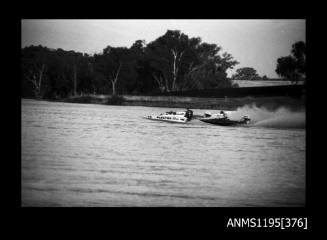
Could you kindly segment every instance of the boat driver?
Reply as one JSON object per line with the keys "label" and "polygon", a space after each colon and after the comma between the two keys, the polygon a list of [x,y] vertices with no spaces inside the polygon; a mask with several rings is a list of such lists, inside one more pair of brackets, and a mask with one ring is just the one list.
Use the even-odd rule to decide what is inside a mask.
{"label": "boat driver", "polygon": [[221,109],[220,113],[223,117],[223,118],[227,119],[228,118],[226,113],[222,110]]}
{"label": "boat driver", "polygon": [[185,115],[185,116],[188,120],[189,121],[192,119],[193,115],[193,111],[188,108],[187,109]]}

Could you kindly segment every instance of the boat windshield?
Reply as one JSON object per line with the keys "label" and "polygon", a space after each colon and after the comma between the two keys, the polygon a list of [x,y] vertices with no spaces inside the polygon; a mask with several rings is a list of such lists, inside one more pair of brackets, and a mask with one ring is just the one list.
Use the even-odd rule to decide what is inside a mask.
{"label": "boat windshield", "polygon": [[176,112],[170,111],[165,113],[171,115],[176,115]]}

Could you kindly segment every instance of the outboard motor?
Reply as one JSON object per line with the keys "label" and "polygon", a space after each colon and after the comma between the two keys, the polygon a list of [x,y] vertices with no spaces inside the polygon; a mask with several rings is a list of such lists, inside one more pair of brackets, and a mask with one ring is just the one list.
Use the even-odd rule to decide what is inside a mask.
{"label": "outboard motor", "polygon": [[248,117],[250,116],[244,115],[246,116],[242,116],[244,117],[240,120],[243,122],[246,124],[247,124],[252,120]]}

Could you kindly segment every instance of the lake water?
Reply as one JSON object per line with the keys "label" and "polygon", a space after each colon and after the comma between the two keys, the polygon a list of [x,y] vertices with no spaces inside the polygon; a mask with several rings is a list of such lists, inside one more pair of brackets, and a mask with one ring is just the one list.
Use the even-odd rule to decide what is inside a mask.
{"label": "lake water", "polygon": [[[305,128],[283,128],[265,127],[264,125],[243,127],[224,127],[212,125],[196,120],[183,124],[151,121],[141,118],[147,115],[164,112],[171,109],[135,106],[116,106],[64,103],[28,100],[24,99],[22,103],[21,122],[21,139],[22,143],[21,156],[21,180],[22,206],[177,206],[256,207],[305,206]],[[195,114],[202,114],[207,110],[193,109]],[[184,109],[172,109],[178,111]]]}

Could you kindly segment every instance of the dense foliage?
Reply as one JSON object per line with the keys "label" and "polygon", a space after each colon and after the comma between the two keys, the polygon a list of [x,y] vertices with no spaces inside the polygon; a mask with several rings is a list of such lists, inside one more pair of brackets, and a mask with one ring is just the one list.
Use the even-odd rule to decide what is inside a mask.
{"label": "dense foliage", "polygon": [[261,78],[257,73],[257,72],[254,68],[248,67],[244,67],[236,70],[236,72],[232,77],[232,79],[239,80],[260,80]]}
{"label": "dense foliage", "polygon": [[130,48],[106,46],[101,53],[91,56],[82,53],[60,49],[51,49],[41,46],[30,46],[22,49],[22,97],[31,97],[55,99],[84,94],[134,94],[211,89],[233,87],[232,82],[227,77],[227,70],[233,68],[237,63],[229,53],[221,53],[221,48],[215,44],[203,43],[200,38],[191,38],[179,31],[168,30],[164,35],[147,44],[142,40],[137,40]]}
{"label": "dense foliage", "polygon": [[276,73],[280,76],[285,78],[295,83],[295,85],[298,81],[307,79],[306,78],[306,46],[304,42],[300,41],[295,43],[292,46],[291,55],[284,57],[278,58],[277,63]]}
{"label": "dense foliage", "polygon": [[269,78],[265,75],[261,77],[254,68],[248,67],[245,67],[237,69],[235,74],[233,74],[232,79],[235,80],[269,80]]}

